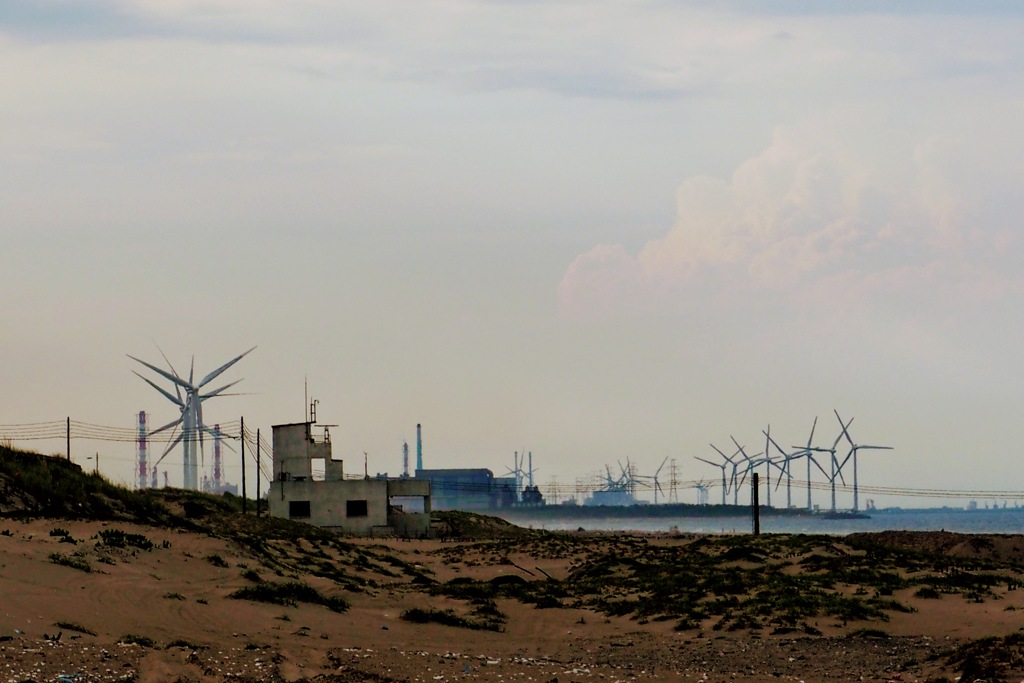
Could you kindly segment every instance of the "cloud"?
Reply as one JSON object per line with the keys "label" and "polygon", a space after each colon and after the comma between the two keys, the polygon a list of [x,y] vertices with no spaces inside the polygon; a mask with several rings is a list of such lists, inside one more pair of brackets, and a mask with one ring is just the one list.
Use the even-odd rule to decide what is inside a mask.
{"label": "cloud", "polygon": [[970,195],[971,178],[961,172],[970,151],[941,136],[901,145],[872,143],[853,129],[834,136],[829,125],[809,124],[778,129],[769,148],[739,165],[728,180],[706,177],[688,178],[677,191],[677,220],[670,231],[631,254],[622,245],[602,244],[576,257],[567,269],[557,291],[563,311],[574,314],[615,315],[642,310],[666,313],[694,307],[749,305],[751,301],[783,301],[821,311],[839,296],[849,305],[915,315],[928,307],[967,307],[998,300],[1021,290],[1021,279],[1011,268],[990,266],[996,258],[1008,263],[1006,252],[1020,251],[1010,215],[984,217],[995,222],[982,224],[979,197]]}

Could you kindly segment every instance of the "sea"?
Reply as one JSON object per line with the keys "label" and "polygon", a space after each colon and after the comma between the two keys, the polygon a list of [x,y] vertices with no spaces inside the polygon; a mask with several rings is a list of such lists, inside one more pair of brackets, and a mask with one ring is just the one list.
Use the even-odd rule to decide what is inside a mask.
{"label": "sea", "polygon": [[[971,509],[950,508],[869,510],[864,518],[849,518],[829,519],[822,515],[762,515],[760,519],[760,533],[848,535],[852,533],[891,530],[948,531],[962,533],[1003,534],[1024,534],[1024,506],[1007,508]],[[547,530],[568,530],[666,532],[721,534],[752,533],[753,519],[748,516],[696,517],[679,516],[655,517],[567,518],[515,520],[518,525]]]}

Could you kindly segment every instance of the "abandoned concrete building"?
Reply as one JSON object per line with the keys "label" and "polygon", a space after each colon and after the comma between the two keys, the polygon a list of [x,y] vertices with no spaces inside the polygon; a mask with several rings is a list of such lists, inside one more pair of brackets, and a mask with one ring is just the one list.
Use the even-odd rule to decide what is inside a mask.
{"label": "abandoned concrete building", "polygon": [[346,479],[342,460],[333,460],[329,430],[324,426],[319,437],[314,436],[315,422],[273,425],[273,464],[274,480],[270,486],[268,500],[270,515],[303,521],[319,526],[357,535],[375,536],[424,537],[429,533],[431,504],[430,481],[405,478],[371,478],[367,476]]}

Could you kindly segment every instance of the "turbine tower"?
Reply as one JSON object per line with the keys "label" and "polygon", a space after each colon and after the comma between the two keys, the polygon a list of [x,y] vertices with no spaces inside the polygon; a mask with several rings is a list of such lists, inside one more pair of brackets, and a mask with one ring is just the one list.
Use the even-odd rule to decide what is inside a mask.
{"label": "turbine tower", "polygon": [[203,423],[202,404],[205,400],[218,396],[242,380],[237,380],[214,390],[202,393],[204,387],[257,347],[253,347],[206,375],[198,383],[194,382],[194,357],[187,381],[180,376],[161,351],[170,372],[164,370],[130,355],[127,356],[175,384],[173,395],[136,371],[132,371],[180,409],[181,417],[149,433],[150,437],[168,429],[181,430],[170,442],[161,457],[154,464],[155,468],[178,443],[183,444],[183,489],[198,490],[198,468],[196,456],[196,441],[199,446],[199,456],[203,454],[204,434],[216,436],[216,431]]}

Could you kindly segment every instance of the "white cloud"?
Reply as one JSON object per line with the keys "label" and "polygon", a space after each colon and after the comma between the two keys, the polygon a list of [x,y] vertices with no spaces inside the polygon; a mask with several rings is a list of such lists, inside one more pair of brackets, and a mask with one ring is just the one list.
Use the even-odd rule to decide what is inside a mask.
{"label": "white cloud", "polygon": [[986,259],[997,252],[1016,248],[1009,216],[1000,224],[980,225],[972,214],[979,198],[968,195],[956,180],[967,151],[934,136],[917,144],[875,149],[871,154],[856,142],[870,137],[869,129],[854,130],[852,121],[841,121],[831,138],[821,123],[779,128],[767,150],[741,164],[727,181],[706,177],[689,178],[677,190],[677,222],[666,235],[650,241],[634,255],[619,245],[603,244],[577,257],[568,268],[558,290],[563,309],[570,312],[618,311],[694,305],[697,301],[721,304],[770,292],[772,296],[826,305],[836,294],[865,306],[895,306],[945,297],[943,304],[966,306],[999,298],[1022,286],[1016,272],[989,268]]}

